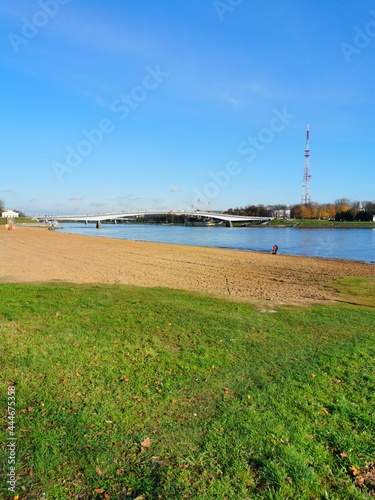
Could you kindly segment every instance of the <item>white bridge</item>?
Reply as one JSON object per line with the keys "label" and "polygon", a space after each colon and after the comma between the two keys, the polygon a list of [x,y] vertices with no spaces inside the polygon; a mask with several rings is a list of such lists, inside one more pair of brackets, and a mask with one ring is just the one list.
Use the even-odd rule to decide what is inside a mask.
{"label": "white bridge", "polygon": [[195,210],[186,211],[178,210],[177,211],[171,210],[139,210],[137,211],[133,211],[111,212],[94,214],[78,215],[38,216],[37,219],[41,221],[63,221],[67,222],[72,221],[82,221],[86,223],[93,221],[97,222],[96,227],[100,229],[102,221],[116,221],[122,219],[137,218],[146,216],[175,215],[207,220],[224,221],[227,227],[232,227],[232,222],[253,223],[267,223],[273,219],[273,217],[266,217],[246,216],[232,215],[223,213]]}

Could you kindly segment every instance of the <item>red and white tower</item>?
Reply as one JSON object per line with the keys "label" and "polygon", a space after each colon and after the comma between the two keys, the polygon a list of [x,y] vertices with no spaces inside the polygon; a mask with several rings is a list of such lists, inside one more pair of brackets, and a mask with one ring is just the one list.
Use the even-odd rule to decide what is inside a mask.
{"label": "red and white tower", "polygon": [[309,125],[307,125],[306,137],[305,160],[302,188],[301,204],[311,204],[310,183],[311,177],[310,172],[309,159],[310,155],[309,142]]}

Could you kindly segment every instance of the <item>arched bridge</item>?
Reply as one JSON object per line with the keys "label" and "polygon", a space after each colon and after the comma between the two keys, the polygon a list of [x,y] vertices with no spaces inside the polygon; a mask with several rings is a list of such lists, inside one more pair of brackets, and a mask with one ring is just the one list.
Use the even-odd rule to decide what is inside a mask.
{"label": "arched bridge", "polygon": [[179,215],[198,219],[224,221],[227,227],[232,227],[232,222],[266,223],[274,219],[271,217],[241,216],[215,212],[195,210],[196,211],[170,210],[140,210],[136,211],[108,212],[107,213],[72,215],[44,216],[36,217],[41,221],[66,221],[81,221],[85,222],[96,221],[98,229],[101,226],[101,221],[127,219],[135,217],[165,215]]}

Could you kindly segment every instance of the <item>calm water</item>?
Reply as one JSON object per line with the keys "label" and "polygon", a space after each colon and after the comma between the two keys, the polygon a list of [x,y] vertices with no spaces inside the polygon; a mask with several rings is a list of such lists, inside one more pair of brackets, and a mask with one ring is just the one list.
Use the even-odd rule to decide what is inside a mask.
{"label": "calm water", "polygon": [[273,245],[278,244],[280,254],[298,255],[339,259],[347,259],[375,263],[375,229],[309,229],[264,227],[242,228],[209,227],[191,227],[164,225],[120,224],[122,225],[103,224],[101,229],[96,229],[95,224],[73,223],[63,223],[61,231],[77,234],[131,240],[168,243],[237,249],[249,251],[270,252]]}

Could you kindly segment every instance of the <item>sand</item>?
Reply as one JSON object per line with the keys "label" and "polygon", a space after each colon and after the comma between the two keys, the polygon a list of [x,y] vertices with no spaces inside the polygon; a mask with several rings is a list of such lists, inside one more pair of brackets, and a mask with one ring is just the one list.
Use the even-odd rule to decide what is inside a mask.
{"label": "sand", "polygon": [[201,292],[252,302],[259,300],[283,304],[307,305],[336,299],[335,292],[329,285],[335,280],[347,276],[375,277],[375,265],[348,261],[266,254],[241,251],[166,244],[139,242],[66,234],[58,231],[49,231],[45,228],[17,227],[14,231],[0,230],[0,255],[2,266],[0,281],[4,283],[40,283],[60,281],[74,283],[96,283],[137,285],[147,287],[162,287]]}

